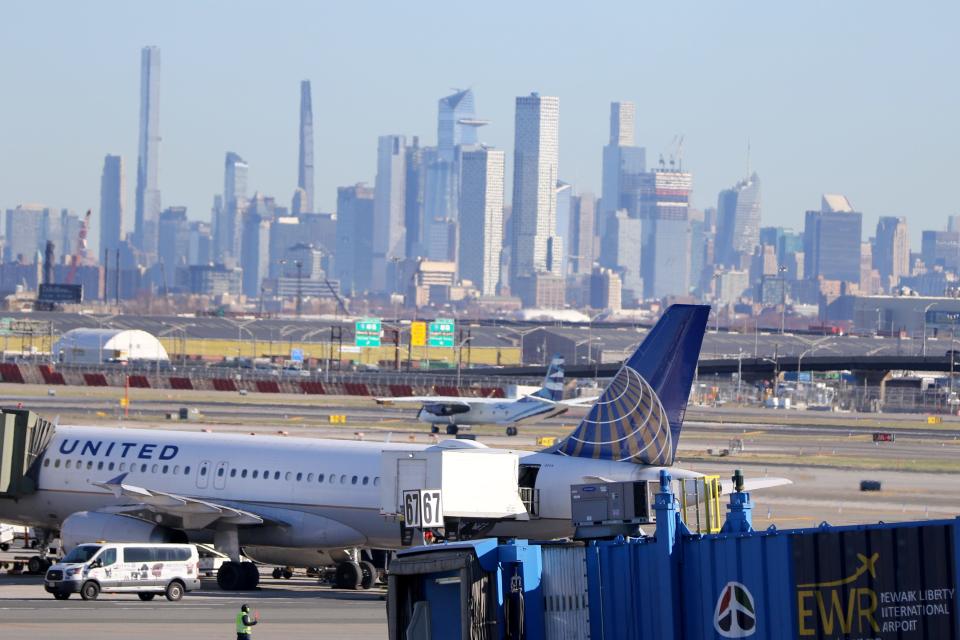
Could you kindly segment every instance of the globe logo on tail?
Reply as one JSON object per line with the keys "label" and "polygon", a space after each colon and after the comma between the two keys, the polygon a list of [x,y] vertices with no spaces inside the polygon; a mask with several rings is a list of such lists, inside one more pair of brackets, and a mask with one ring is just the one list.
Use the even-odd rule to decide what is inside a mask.
{"label": "globe logo on tail", "polygon": [[753,597],[747,587],[739,582],[731,581],[724,586],[718,599],[714,617],[714,626],[719,635],[725,638],[745,638],[753,635],[756,630],[756,610]]}
{"label": "globe logo on tail", "polygon": [[557,452],[570,456],[631,462],[652,465],[671,465],[673,460],[673,445],[669,419],[660,399],[647,381],[632,367],[625,365],[620,370],[593,407],[577,428],[557,446]]}

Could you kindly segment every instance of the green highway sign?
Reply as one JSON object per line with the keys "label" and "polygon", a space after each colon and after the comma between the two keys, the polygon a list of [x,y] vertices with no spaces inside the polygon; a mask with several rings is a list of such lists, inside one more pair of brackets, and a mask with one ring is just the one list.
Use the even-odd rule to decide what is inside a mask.
{"label": "green highway sign", "polygon": [[452,319],[438,318],[428,325],[428,346],[433,347],[454,347],[455,343],[455,321]]}
{"label": "green highway sign", "polygon": [[358,347],[377,347],[381,346],[381,320],[378,318],[365,318],[355,323],[355,345]]}

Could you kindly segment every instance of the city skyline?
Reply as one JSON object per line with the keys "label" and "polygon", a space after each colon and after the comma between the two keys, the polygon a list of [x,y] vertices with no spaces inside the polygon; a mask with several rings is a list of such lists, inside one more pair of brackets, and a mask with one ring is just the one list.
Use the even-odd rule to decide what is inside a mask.
{"label": "city skyline", "polygon": [[[39,201],[52,208],[96,209],[102,160],[107,153],[122,156],[134,183],[137,67],[132,54],[147,44],[162,48],[163,132],[160,181],[164,205],[186,205],[191,219],[206,219],[225,150],[238,149],[251,163],[250,187],[287,202],[298,178],[290,160],[296,153],[296,82],[310,77],[320,92],[338,85],[337,99],[314,104],[316,210],[334,211],[337,186],[374,181],[376,137],[391,132],[418,136],[432,145],[436,99],[452,86],[473,86],[492,124],[484,130],[484,141],[507,151],[506,190],[512,192],[512,99],[535,90],[560,97],[565,109],[560,131],[560,178],[581,190],[600,191],[600,155],[607,138],[609,102],[627,99],[637,103],[635,145],[646,147],[650,166],[677,133],[685,133],[684,166],[696,174],[693,206],[714,206],[717,193],[745,175],[747,140],[752,146],[752,164],[764,178],[764,224],[802,228],[803,211],[824,192],[846,192],[864,214],[865,229],[873,229],[879,216],[908,216],[912,247],[918,247],[921,228],[941,228],[943,218],[956,212],[957,188],[950,179],[948,152],[958,141],[957,125],[945,117],[957,100],[957,88],[933,81],[957,47],[952,38],[935,36],[947,17],[918,11],[902,17],[914,31],[853,7],[786,10],[752,5],[747,27],[738,23],[747,12],[705,7],[691,15],[688,33],[674,35],[670,77],[653,56],[662,38],[653,31],[673,16],[669,9],[657,8],[642,32],[648,38],[614,63],[627,31],[603,10],[581,25],[592,37],[602,24],[611,29],[611,53],[584,52],[583,60],[574,60],[554,41],[543,43],[542,62],[526,61],[523,44],[510,55],[468,47],[455,63],[415,47],[387,62],[387,71],[403,68],[408,72],[377,74],[376,82],[359,81],[359,66],[384,49],[373,36],[351,45],[335,34],[322,45],[289,45],[259,61],[238,50],[235,68],[223,68],[224,58],[212,49],[222,37],[208,30],[214,11],[203,6],[189,9],[182,29],[187,35],[204,31],[202,46],[173,27],[172,12],[158,11],[153,25],[129,29],[116,38],[96,38],[104,27],[91,24],[93,45],[74,48],[75,9],[52,2],[51,50],[25,63],[15,55],[0,56],[0,72],[32,100],[0,103],[0,121],[8,124],[4,140],[16,162],[0,161],[0,206]],[[770,60],[745,58],[742,46],[732,42],[713,60],[692,59],[685,51],[709,25],[755,34],[753,45],[771,50]],[[39,11],[16,7],[1,27],[4,51],[24,42],[24,35],[12,26],[38,19]],[[71,109],[57,116],[74,132],[67,146],[42,125],[63,95],[70,95]],[[813,30],[836,43],[828,51],[805,51],[803,62],[789,55]],[[931,35],[900,50],[885,51],[885,41],[908,31]],[[428,10],[419,7],[408,18],[387,7],[383,14],[401,24],[421,18]],[[514,23],[498,26],[506,37],[515,32],[532,11],[523,7]],[[249,19],[251,5],[240,4],[229,25]],[[572,14],[564,9],[544,19],[557,26]],[[107,25],[131,17],[130,9],[120,9]],[[269,21],[288,19],[291,11],[282,7]],[[378,111],[374,94],[396,107]],[[327,9],[309,9],[310,16],[333,16]],[[900,88],[894,97],[882,88],[894,83]],[[709,98],[720,90],[727,96],[720,104]],[[124,209],[135,211],[129,187]],[[69,49],[70,74],[61,70]],[[922,168],[905,159],[927,159]],[[362,54],[360,48],[373,44],[374,53]],[[931,69],[930,75],[915,74],[915,68]],[[246,91],[253,80],[263,91]],[[673,100],[650,99],[662,92]],[[251,32],[243,25],[233,36]],[[636,11],[619,7],[627,18]]]}

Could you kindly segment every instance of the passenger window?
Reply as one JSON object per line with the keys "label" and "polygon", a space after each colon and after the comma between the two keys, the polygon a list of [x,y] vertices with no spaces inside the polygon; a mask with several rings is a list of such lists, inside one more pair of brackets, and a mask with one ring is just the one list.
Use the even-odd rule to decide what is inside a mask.
{"label": "passenger window", "polygon": [[87,470],[91,470],[93,466],[93,461],[88,461],[87,464]]}
{"label": "passenger window", "polygon": [[331,484],[335,484],[336,482],[336,475],[334,474],[330,474],[329,479],[329,483]]}
{"label": "passenger window", "polygon": [[323,473],[319,473],[317,477],[318,482],[320,483],[324,482],[325,477]]}
{"label": "passenger window", "polygon": [[186,561],[190,559],[190,550],[188,549],[181,548],[176,550],[176,559],[179,561]]}
{"label": "passenger window", "polygon": [[253,470],[252,474],[252,478],[255,479],[259,478],[258,477],[258,470]]}
{"label": "passenger window", "polygon": [[104,467],[104,463],[103,461],[99,461],[97,466],[98,470],[102,470]]}
{"label": "passenger window", "polygon": [[136,547],[127,547],[124,552],[125,562],[130,563],[144,563],[156,561],[156,548]]}
{"label": "passenger window", "polygon": [[230,472],[230,477],[232,478],[236,477],[237,473],[237,469],[236,468],[232,468]]}
{"label": "passenger window", "polygon": [[108,466],[108,470],[111,471],[113,471],[115,467],[115,463],[113,462],[109,462]]}
{"label": "passenger window", "polygon": [[274,480],[279,480],[280,476],[280,472],[279,471],[275,471],[274,474]]}
{"label": "passenger window", "polygon": [[369,478],[366,476],[364,476],[362,482],[363,485],[366,486],[368,484]]}
{"label": "passenger window", "polygon": [[159,470],[159,465],[155,464],[152,467],[152,473],[156,474]]}
{"label": "passenger window", "polygon": [[352,476],[351,484],[356,485],[358,481],[358,476]]}
{"label": "passenger window", "polygon": [[50,463],[50,459],[49,458],[45,458],[43,465],[45,467],[49,467]]}
{"label": "passenger window", "polygon": [[111,548],[106,550],[101,554],[100,558],[102,566],[106,567],[115,564],[117,555],[116,550],[117,549]]}
{"label": "passenger window", "polygon": [[241,478],[246,478],[248,473],[247,469],[243,469],[241,472]]}
{"label": "passenger window", "polygon": [[207,467],[203,466],[200,469],[200,475],[202,476],[206,476],[207,474]]}
{"label": "passenger window", "polygon": [[169,470],[169,465],[163,465],[162,472],[165,475],[167,475]]}
{"label": "passenger window", "polygon": [[220,467],[217,471],[217,476],[219,477],[223,477],[225,472],[225,468],[224,467]]}
{"label": "passenger window", "polygon": [[180,471],[179,465],[175,465],[173,469],[173,474],[179,474],[179,470]]}
{"label": "passenger window", "polygon": [[141,473],[146,473],[147,469],[147,463],[146,465],[145,463],[141,465]]}
{"label": "passenger window", "polygon": [[269,477],[269,471],[267,470],[266,469],[263,473],[263,477],[266,479],[270,478]]}
{"label": "passenger window", "polygon": [[55,459],[54,464],[54,468],[59,468],[61,463],[60,459]]}
{"label": "passenger window", "polygon": [[374,480],[374,486],[378,486],[379,484],[379,477],[375,477]]}
{"label": "passenger window", "polygon": [[65,468],[70,470],[72,461],[71,460],[67,460],[65,464]]}
{"label": "passenger window", "polygon": [[292,476],[292,473],[288,471],[288,472],[285,473],[285,479],[286,481],[290,481]]}
{"label": "passenger window", "polygon": [[311,471],[307,476],[307,482],[312,482],[314,478],[314,475]]}
{"label": "passenger window", "polygon": [[[126,466],[126,464],[124,463],[120,463],[119,468],[118,470],[122,472],[125,470]],[[132,466],[131,469],[132,471]]]}
{"label": "passenger window", "polygon": [[346,474],[342,474],[340,477],[340,484],[344,484],[344,486],[347,482],[347,478]]}
{"label": "passenger window", "polygon": [[184,469],[184,475],[189,475],[190,473],[191,468],[188,464]]}
{"label": "passenger window", "polygon": [[82,468],[82,460],[79,460],[79,458],[76,462],[76,467],[78,470]]}
{"label": "passenger window", "polygon": [[296,481],[299,482],[301,481],[303,477],[303,473],[302,472],[298,472],[296,476]]}

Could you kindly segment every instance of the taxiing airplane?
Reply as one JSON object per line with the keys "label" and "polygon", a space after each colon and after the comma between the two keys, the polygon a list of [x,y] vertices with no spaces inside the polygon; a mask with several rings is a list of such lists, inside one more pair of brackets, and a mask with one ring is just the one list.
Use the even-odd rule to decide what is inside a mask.
{"label": "taxiing airplane", "polygon": [[[218,583],[225,589],[252,589],[260,578],[253,564],[240,561],[241,550],[252,558],[279,565],[316,566],[335,558],[339,584],[356,586],[368,580],[374,568],[343,551],[358,548],[395,549],[401,545],[399,526],[380,515],[381,457],[384,451],[477,447],[480,443],[452,440],[430,445],[137,429],[57,426],[27,472],[36,490],[13,500],[0,498],[0,519],[60,532],[65,550],[82,541],[209,541],[232,558],[218,570]],[[634,354],[627,360],[579,425],[553,447],[537,452],[519,451],[519,484],[539,492],[539,517],[496,522],[486,535],[547,539],[571,535],[570,485],[584,482],[658,480],[660,469],[672,466],[710,307],[677,305],[670,307]],[[780,478],[748,479],[747,490],[788,483]],[[674,478],[696,478],[703,474],[681,469],[669,469]]]}
{"label": "taxiing airplane", "polygon": [[422,404],[416,419],[431,424],[431,433],[439,433],[440,425],[446,425],[446,434],[456,435],[461,427],[486,424],[504,425],[507,437],[517,435],[517,424],[545,419],[565,413],[570,407],[587,407],[598,398],[563,399],[564,375],[564,358],[557,354],[551,361],[542,386],[535,392],[517,399],[447,396],[380,397],[375,400],[382,405],[413,403]]}

